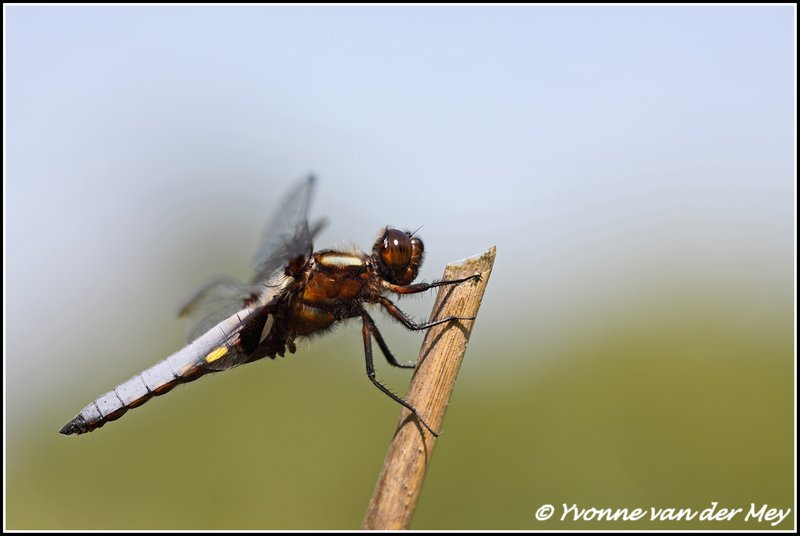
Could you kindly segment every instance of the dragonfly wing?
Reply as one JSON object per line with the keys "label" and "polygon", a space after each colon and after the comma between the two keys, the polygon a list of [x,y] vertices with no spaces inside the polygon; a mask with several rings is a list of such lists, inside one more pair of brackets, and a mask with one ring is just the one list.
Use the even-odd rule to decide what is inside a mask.
{"label": "dragonfly wing", "polygon": [[284,268],[290,261],[298,258],[308,259],[313,251],[313,234],[321,228],[319,224],[315,225],[312,231],[309,226],[307,214],[316,178],[312,175],[303,181],[288,194],[281,204],[281,208],[274,218],[265,227],[258,249],[252,261],[252,265],[257,274],[252,278],[253,283],[270,279],[276,271]]}
{"label": "dragonfly wing", "polygon": [[240,310],[257,301],[264,303],[264,294],[277,294],[276,288],[286,286],[284,271],[290,261],[307,260],[313,252],[313,237],[324,227],[324,219],[309,227],[307,214],[316,178],[312,175],[302,181],[284,198],[276,215],[266,226],[252,263],[256,272],[249,286],[229,277],[218,277],[195,292],[179,309],[179,316],[189,317],[188,341],[193,341],[223,320]]}
{"label": "dragonfly wing", "polygon": [[250,285],[245,285],[232,278],[220,277],[213,280],[195,292],[192,297],[185,301],[179,309],[178,315],[190,319],[187,334],[187,342],[192,342],[225,319],[257,300],[260,294],[264,290],[262,286]]}

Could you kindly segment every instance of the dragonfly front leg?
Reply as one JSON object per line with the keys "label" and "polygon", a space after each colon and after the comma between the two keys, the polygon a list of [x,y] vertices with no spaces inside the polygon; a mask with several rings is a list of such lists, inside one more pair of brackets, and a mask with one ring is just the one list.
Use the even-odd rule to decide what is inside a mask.
{"label": "dragonfly front leg", "polygon": [[411,294],[423,292],[437,287],[449,285],[455,285],[472,280],[480,280],[482,274],[478,273],[471,276],[452,280],[442,280],[431,283],[421,283],[406,285],[399,285],[385,281],[382,282],[382,286],[393,293],[400,294]]}

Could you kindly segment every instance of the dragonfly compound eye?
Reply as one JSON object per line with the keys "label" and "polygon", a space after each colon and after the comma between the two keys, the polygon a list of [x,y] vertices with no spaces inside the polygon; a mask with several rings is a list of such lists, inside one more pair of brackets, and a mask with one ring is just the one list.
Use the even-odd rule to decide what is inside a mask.
{"label": "dragonfly compound eye", "polygon": [[381,259],[390,270],[397,271],[404,269],[410,263],[412,255],[412,246],[411,239],[408,234],[396,229],[387,229],[384,235],[380,251],[380,255]]}

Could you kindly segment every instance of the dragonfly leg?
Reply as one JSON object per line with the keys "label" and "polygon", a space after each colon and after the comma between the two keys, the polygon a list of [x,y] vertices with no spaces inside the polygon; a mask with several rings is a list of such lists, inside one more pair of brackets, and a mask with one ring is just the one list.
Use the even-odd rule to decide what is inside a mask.
{"label": "dragonfly leg", "polygon": [[399,362],[393,355],[386,344],[373,319],[364,310],[363,315],[364,321],[369,323],[369,327],[371,334],[375,339],[387,361],[391,365],[400,368],[406,368],[411,369],[416,368],[416,362]]}
{"label": "dragonfly leg", "polygon": [[387,282],[383,282],[382,285],[388,290],[397,294],[411,294],[423,292],[437,287],[449,285],[455,285],[472,280],[481,280],[481,273],[470,276],[458,279],[434,281],[433,283],[421,283],[406,285],[399,285]]}
{"label": "dragonfly leg", "polygon": [[398,396],[377,380],[375,370],[373,359],[371,342],[372,334],[371,324],[374,324],[367,313],[363,312],[362,317],[363,321],[362,330],[365,352],[365,358],[367,374],[371,382],[379,389],[395,401],[408,409],[417,419],[434,437],[438,437],[439,434],[432,429],[419,414],[416,408]]}
{"label": "dragonfly leg", "polygon": [[417,323],[397,307],[392,301],[382,296],[379,301],[389,314],[399,321],[407,328],[414,331],[424,330],[434,326],[439,325],[454,320],[473,320],[477,317],[465,317],[451,316],[429,322]]}

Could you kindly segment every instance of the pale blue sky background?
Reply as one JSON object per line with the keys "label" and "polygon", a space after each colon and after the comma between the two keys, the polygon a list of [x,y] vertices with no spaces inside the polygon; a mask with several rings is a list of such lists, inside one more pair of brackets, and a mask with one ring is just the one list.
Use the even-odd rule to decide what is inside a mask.
{"label": "pale blue sky background", "polygon": [[[253,246],[278,194],[309,170],[321,177],[312,212],[332,219],[319,246],[354,242],[367,249],[379,227],[387,223],[421,230],[429,248],[423,276],[437,278],[444,264],[498,245],[497,271],[485,308],[485,322],[524,319],[524,333],[506,333],[513,340],[547,333],[594,303],[601,309],[648,283],[653,270],[713,279],[750,277],[769,285],[790,274],[793,197],[793,9],[786,7],[669,8],[481,7],[443,8],[218,8],[15,7],[6,9],[6,213],[8,370],[13,381],[41,368],[97,365],[96,341],[133,344],[154,326],[170,320],[177,301],[210,274],[224,270],[246,278]],[[47,328],[58,342],[30,352],[28,339]],[[80,349],[79,362],[64,363],[52,354]]]}
{"label": "pale blue sky background", "polygon": [[[521,345],[529,348],[531,362],[548,360],[546,349],[605,326],[633,300],[654,300],[684,292],[695,306],[706,300],[744,311],[763,301],[791,312],[795,141],[795,11],[793,7],[302,7],[5,7],[5,120],[6,386],[9,431],[27,418],[67,419],[97,395],[180,347],[184,328],[174,317],[176,304],[212,273],[229,273],[245,279],[258,235],[280,195],[310,170],[320,177],[312,214],[331,218],[318,246],[356,243],[366,250],[383,224],[421,230],[428,252],[423,278],[437,279],[446,263],[498,246],[497,262],[470,349],[489,358],[470,362],[473,373],[506,378]],[[351,368],[360,372],[358,327],[338,331],[356,353]],[[396,343],[412,352],[419,339],[385,327]],[[432,296],[403,303],[413,314],[426,315]],[[74,371],[93,369],[85,380]]]}

